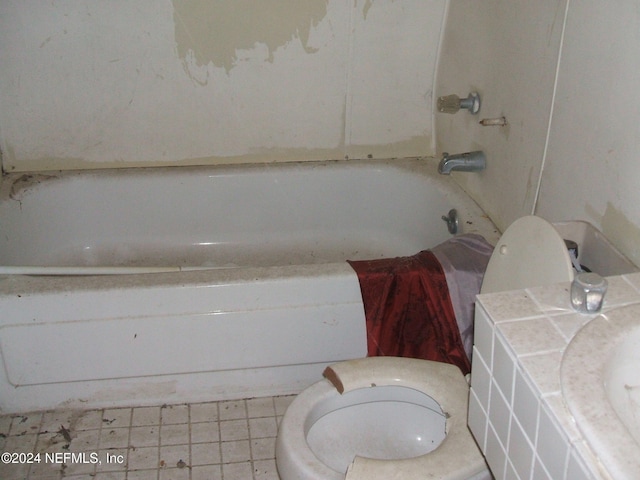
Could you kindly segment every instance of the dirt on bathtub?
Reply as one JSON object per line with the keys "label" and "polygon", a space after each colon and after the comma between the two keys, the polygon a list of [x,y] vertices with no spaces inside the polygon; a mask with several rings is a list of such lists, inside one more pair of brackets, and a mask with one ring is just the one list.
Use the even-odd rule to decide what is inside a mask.
{"label": "dirt on bathtub", "polygon": [[59,178],[59,175],[35,174],[20,174],[11,179],[11,177],[3,179],[2,192],[1,198],[7,198],[20,202],[29,191],[36,187],[36,186],[48,181]]}

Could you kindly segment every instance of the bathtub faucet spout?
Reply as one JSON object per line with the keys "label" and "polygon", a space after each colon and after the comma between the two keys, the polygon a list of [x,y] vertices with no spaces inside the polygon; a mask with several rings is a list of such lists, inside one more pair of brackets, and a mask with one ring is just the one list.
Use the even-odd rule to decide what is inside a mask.
{"label": "bathtub faucet spout", "polygon": [[440,174],[449,175],[453,171],[460,171],[471,172],[484,170],[486,166],[486,159],[485,154],[481,151],[475,151],[452,155],[444,152],[438,167],[438,171]]}

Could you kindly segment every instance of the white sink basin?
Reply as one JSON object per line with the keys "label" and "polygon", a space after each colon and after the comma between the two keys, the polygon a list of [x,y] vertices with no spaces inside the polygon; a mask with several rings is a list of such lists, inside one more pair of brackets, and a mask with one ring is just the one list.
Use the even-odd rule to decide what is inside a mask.
{"label": "white sink basin", "polygon": [[615,309],[596,317],[582,328],[571,341],[564,354],[561,367],[561,382],[565,402],[576,420],[576,424],[595,455],[612,478],[640,478],[640,303]]}

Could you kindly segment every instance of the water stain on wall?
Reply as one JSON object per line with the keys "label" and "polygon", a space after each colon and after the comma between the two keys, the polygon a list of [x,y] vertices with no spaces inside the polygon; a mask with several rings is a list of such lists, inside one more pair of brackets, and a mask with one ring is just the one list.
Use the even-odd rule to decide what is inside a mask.
{"label": "water stain on wall", "polygon": [[228,73],[234,66],[237,60],[237,50],[251,49],[258,43],[266,44],[269,54],[268,60],[273,61],[274,51],[294,39],[298,39],[307,53],[316,52],[309,45],[310,30],[326,16],[328,0],[262,0],[258,2],[251,0],[217,1],[203,0],[173,0],[176,45],[178,56],[185,62],[190,55],[198,66],[211,64],[225,69]]}
{"label": "water stain on wall", "polygon": [[627,218],[624,213],[617,208],[609,201],[606,210],[601,221],[602,231],[634,264],[640,265],[640,228]]}
{"label": "water stain on wall", "polygon": [[[373,4],[373,0],[366,0],[363,9],[363,18],[366,20],[369,10],[372,6]],[[357,0],[356,0],[356,4],[357,4]]]}

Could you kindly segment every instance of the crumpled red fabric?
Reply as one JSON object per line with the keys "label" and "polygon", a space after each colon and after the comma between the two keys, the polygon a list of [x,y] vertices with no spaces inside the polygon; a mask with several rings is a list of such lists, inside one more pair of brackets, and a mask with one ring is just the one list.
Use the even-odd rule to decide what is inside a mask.
{"label": "crumpled red fabric", "polygon": [[425,250],[413,256],[348,262],[357,273],[362,294],[366,320],[368,348],[368,356],[398,356],[438,361],[457,365],[464,374],[470,373],[471,366],[464,349],[458,328],[443,269],[431,251]]}

